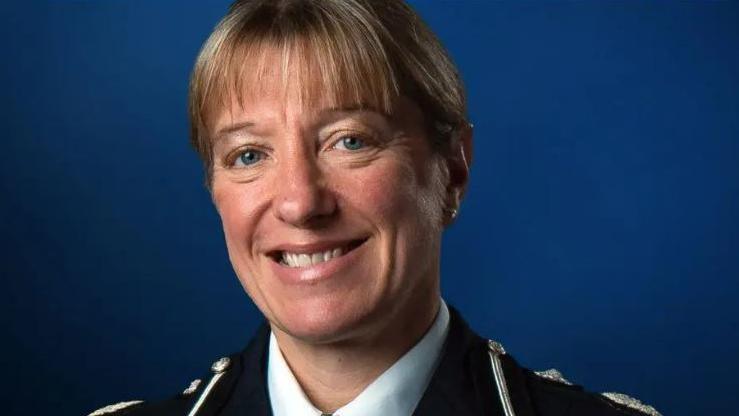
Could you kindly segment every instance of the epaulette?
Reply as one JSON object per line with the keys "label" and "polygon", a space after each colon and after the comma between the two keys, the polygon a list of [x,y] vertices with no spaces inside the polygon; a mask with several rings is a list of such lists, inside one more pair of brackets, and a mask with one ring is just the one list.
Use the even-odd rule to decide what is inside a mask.
{"label": "epaulette", "polygon": [[[649,416],[663,416],[655,408],[625,394],[612,392],[606,392],[598,395],[598,396],[609,404],[624,407],[632,410],[637,411]],[[571,386],[574,385],[563,376],[561,372],[553,368],[542,371],[535,371],[534,373],[541,378],[566,385]]]}

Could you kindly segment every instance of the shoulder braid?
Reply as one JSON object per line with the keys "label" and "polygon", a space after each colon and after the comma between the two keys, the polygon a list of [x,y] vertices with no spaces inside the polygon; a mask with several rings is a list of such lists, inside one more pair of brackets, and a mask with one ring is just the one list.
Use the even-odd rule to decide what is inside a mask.
{"label": "shoulder braid", "polygon": [[134,400],[132,401],[126,401],[106,406],[102,408],[96,410],[87,416],[100,416],[110,414],[137,404],[144,403],[140,400]]}
{"label": "shoulder braid", "polygon": [[[613,392],[606,392],[598,395],[610,404],[614,404],[637,411],[649,416],[662,416],[662,414],[653,407],[625,394]],[[553,368],[543,371],[535,371],[534,373],[541,378],[566,385],[572,385],[572,383],[565,378],[558,370]]]}

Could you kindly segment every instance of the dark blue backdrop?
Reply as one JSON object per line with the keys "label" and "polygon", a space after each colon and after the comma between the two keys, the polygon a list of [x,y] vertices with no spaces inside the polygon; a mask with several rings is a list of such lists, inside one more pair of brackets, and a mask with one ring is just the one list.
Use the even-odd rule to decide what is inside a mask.
{"label": "dark blue backdrop", "polygon": [[[502,341],[522,363],[536,369],[558,367],[571,379],[594,390],[612,389],[636,395],[671,416],[733,414],[737,405],[739,263],[739,2],[551,2],[415,1],[415,5],[451,50],[469,87],[471,116],[476,126],[476,155],[470,191],[459,220],[446,234],[442,278],[446,300],[459,308],[479,332]],[[79,415],[111,401],[170,395],[206,370],[211,359],[241,348],[260,319],[229,269],[218,218],[202,185],[199,162],[187,144],[186,83],[197,50],[227,6],[227,1],[56,1],[2,7],[2,142],[0,146],[2,265],[3,374],[2,413],[14,415]]]}

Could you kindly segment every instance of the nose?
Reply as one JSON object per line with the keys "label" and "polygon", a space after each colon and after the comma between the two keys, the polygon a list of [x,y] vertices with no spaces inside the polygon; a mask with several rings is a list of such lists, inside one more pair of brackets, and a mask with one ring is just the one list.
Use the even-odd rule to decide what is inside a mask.
{"label": "nose", "polygon": [[337,206],[335,197],[327,186],[326,177],[318,165],[316,158],[299,152],[295,152],[281,160],[274,183],[276,195],[273,207],[277,218],[296,227],[307,228],[315,226],[320,222],[329,218],[335,213]]}

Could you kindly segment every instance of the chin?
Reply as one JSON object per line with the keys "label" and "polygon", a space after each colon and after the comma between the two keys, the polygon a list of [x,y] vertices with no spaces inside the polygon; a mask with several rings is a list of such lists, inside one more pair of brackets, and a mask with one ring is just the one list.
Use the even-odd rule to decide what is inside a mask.
{"label": "chin", "polygon": [[294,303],[270,319],[270,323],[289,335],[302,341],[316,344],[336,342],[346,340],[361,333],[371,314],[366,304],[359,304],[350,300],[343,296],[337,296],[327,299],[311,299]]}

